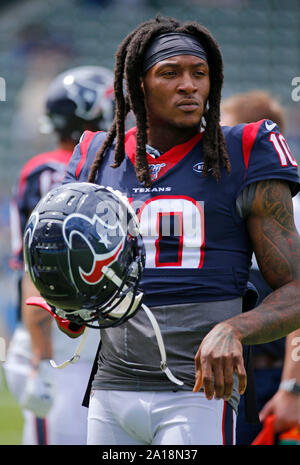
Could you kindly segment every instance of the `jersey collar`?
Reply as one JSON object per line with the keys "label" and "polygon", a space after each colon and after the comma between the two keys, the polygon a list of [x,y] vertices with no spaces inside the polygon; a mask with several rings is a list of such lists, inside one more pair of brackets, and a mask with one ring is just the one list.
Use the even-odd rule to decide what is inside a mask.
{"label": "jersey collar", "polygon": [[[165,174],[186,156],[195,146],[198,142],[202,139],[204,132],[202,132],[197,134],[192,138],[186,142],[175,146],[155,159],[148,153],[147,154],[148,165],[149,165],[152,182],[160,178]],[[133,127],[126,133],[125,138],[125,151],[128,157],[135,166],[136,144],[136,134],[137,128]]]}

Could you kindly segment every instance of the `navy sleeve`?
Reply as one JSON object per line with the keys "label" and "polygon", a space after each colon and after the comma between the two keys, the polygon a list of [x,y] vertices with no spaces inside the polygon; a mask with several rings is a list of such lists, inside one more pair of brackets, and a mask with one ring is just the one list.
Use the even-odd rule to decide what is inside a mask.
{"label": "navy sleeve", "polygon": [[64,179],[62,184],[79,181],[82,182],[86,182],[89,174],[90,168],[94,160],[95,156],[105,137],[106,133],[99,131],[100,132],[85,131],[81,137],[79,142],[75,148],[73,154],[69,163],[67,167]]}
{"label": "navy sleeve", "polygon": [[65,174],[63,180],[62,184],[66,184],[71,182],[75,182],[77,181],[76,176],[76,169],[81,160],[82,156],[81,155],[80,144],[77,144],[74,150],[71,158],[68,165],[67,166]]}
{"label": "navy sleeve", "polygon": [[270,120],[261,120],[261,121],[244,125],[242,133],[242,146],[243,156],[246,170],[242,190],[245,186],[254,182],[269,179],[280,179],[288,181],[290,183],[292,194],[295,195],[300,189],[298,171],[298,164],[291,152],[289,147],[284,137],[279,131],[278,126]]}
{"label": "navy sleeve", "polygon": [[21,264],[23,259],[22,238],[27,221],[32,211],[40,200],[50,189],[55,179],[55,171],[43,165],[30,173],[24,178],[22,183],[20,185],[20,178],[19,181],[18,186],[16,186],[14,194],[10,201],[10,218],[11,232],[12,254]]}

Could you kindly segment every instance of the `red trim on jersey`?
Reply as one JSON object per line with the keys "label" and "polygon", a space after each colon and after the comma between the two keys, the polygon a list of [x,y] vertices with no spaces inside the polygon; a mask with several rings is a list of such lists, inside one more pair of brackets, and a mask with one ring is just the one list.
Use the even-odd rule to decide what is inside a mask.
{"label": "red trim on jersey", "polygon": [[[203,132],[198,134],[197,134],[187,142],[173,147],[169,150],[156,159],[155,159],[147,153],[147,159],[149,165],[161,165],[161,167],[153,179],[153,181],[157,180],[164,175],[167,171],[173,167],[189,153],[194,147],[203,137]],[[125,138],[125,149],[126,153],[133,164],[135,166],[136,143],[136,132],[138,128],[134,127],[127,132]]]}
{"label": "red trim on jersey", "polygon": [[77,166],[75,175],[78,180],[79,176],[83,166],[85,164],[87,156],[88,149],[92,140],[96,134],[97,134],[101,131],[94,132],[86,130],[83,135],[83,138],[80,143],[80,148],[81,158]]}
{"label": "red trim on jersey", "polygon": [[73,151],[57,149],[50,152],[45,152],[35,156],[28,161],[24,166],[21,171],[19,179],[18,190],[18,195],[22,195],[25,190],[26,182],[27,184],[27,179],[31,173],[41,165],[49,163],[53,161],[63,163],[66,165],[69,161]]}
{"label": "red trim on jersey", "polygon": [[10,269],[15,270],[23,270],[24,266],[24,264],[18,260],[18,259],[14,257],[10,257],[9,259],[8,257],[8,265]]}
{"label": "red trim on jersey", "polygon": [[114,86],[112,85],[113,86],[109,86],[105,91],[105,96],[109,98],[111,98],[109,97],[113,98],[114,92]]}
{"label": "red trim on jersey", "polygon": [[247,169],[249,168],[248,167],[251,151],[253,147],[256,137],[258,131],[263,121],[268,121],[265,119],[263,119],[259,121],[254,123],[246,124],[243,130],[242,139],[242,148],[244,160],[246,168]]}
{"label": "red trim on jersey", "polygon": [[222,433],[223,445],[233,445],[234,443],[234,428],[233,411],[231,406],[225,401],[223,401],[223,406],[222,427]]}

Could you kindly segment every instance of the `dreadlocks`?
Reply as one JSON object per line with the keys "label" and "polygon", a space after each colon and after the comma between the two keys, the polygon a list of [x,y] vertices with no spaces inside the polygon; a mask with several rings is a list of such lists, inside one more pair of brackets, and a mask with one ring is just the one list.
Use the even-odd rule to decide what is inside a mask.
{"label": "dreadlocks", "polygon": [[[96,174],[105,151],[116,139],[114,164],[114,168],[119,167],[125,156],[125,119],[131,109],[135,114],[137,130],[136,135],[136,148],[135,169],[138,180],[146,186],[151,186],[151,181],[146,154],[147,132],[147,117],[143,91],[140,84],[144,54],[150,42],[160,34],[171,32],[184,32],[195,36],[202,43],[207,55],[210,74],[210,92],[208,100],[208,108],[205,113],[205,121],[206,125],[203,140],[203,149],[204,157],[203,176],[208,175],[208,169],[212,169],[214,177],[219,181],[221,174],[220,164],[230,173],[230,163],[226,149],[225,140],[219,123],[220,115],[221,90],[223,82],[223,65],[221,53],[218,45],[207,29],[195,22],[188,22],[182,23],[172,18],[158,16],[154,19],[143,23],[124,39],[116,54],[114,87],[116,108],[114,121],[101,147],[98,151],[90,171],[88,181],[94,182]],[[125,78],[127,88],[127,96],[124,95],[123,82]]]}

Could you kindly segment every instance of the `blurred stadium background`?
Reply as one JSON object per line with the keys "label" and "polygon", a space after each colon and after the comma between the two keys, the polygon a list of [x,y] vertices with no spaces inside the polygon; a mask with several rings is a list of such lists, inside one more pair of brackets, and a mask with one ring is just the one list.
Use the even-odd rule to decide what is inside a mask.
{"label": "blurred stadium background", "polygon": [[[5,97],[0,93],[0,292],[1,299],[0,314],[0,336],[8,343],[15,324],[14,310],[15,298],[14,275],[9,271],[8,262],[10,248],[9,225],[9,203],[12,187],[23,164],[39,151],[50,149],[54,146],[54,141],[50,135],[40,135],[37,122],[43,111],[42,104],[45,89],[56,74],[72,66],[83,65],[101,65],[113,68],[116,48],[125,35],[141,22],[159,13],[183,19],[194,19],[205,25],[218,40],[222,50],[225,64],[225,82],[223,97],[252,89],[265,89],[278,98],[286,110],[288,123],[286,133],[287,139],[296,159],[300,161],[300,103],[292,99],[292,79],[300,75],[300,0],[173,0],[53,0],[49,1],[31,0],[0,0],[0,78],[6,82]],[[4,376],[0,366],[0,444],[20,444],[22,417],[16,403],[6,388]]]}

